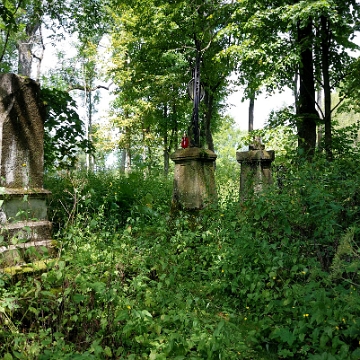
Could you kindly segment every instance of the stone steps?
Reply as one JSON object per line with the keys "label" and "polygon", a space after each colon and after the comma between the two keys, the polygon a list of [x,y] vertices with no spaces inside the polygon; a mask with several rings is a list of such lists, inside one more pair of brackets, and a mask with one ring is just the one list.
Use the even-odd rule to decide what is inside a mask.
{"label": "stone steps", "polygon": [[51,222],[44,220],[42,221],[24,221],[2,225],[0,229],[0,237],[1,241],[0,252],[0,267],[17,265],[35,261],[51,255],[55,252],[56,243],[51,238]]}

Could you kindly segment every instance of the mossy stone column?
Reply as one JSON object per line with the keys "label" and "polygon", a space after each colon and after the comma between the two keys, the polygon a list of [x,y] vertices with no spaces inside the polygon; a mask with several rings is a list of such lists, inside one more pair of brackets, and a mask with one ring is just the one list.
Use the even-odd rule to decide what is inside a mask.
{"label": "mossy stone column", "polygon": [[200,210],[211,204],[217,203],[217,195],[214,170],[215,166],[216,154],[212,151],[194,147],[191,148],[179,149],[170,156],[175,163],[174,176],[174,183],[172,203],[173,210],[177,210],[181,209],[188,210]]}
{"label": "mossy stone column", "polygon": [[40,99],[40,89],[38,84],[31,79],[13,74],[1,74],[0,79],[0,241],[0,266],[27,262],[34,259],[34,248],[47,247],[51,245],[51,224],[47,219],[46,197],[50,193],[43,188],[43,165],[44,149],[43,145],[45,109]]}
{"label": "mossy stone column", "polygon": [[275,157],[275,152],[272,150],[267,151],[264,149],[255,149],[236,153],[236,159],[241,166],[240,179],[240,197],[241,201],[245,200],[250,193],[261,191],[266,184],[272,184],[271,164]]}

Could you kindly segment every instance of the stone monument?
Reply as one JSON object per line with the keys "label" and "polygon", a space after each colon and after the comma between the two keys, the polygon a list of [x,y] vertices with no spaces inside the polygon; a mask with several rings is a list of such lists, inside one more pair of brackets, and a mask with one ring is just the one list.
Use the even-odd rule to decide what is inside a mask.
{"label": "stone monument", "polygon": [[36,260],[45,250],[51,246],[51,224],[47,219],[46,196],[51,193],[43,188],[43,162],[44,152],[43,147],[45,108],[40,99],[40,89],[38,84],[31,79],[13,74],[1,74],[0,79],[0,267],[20,264]]}
{"label": "stone monument", "polygon": [[250,151],[236,152],[236,159],[241,166],[240,179],[240,200],[243,201],[253,192],[257,193],[263,189],[264,185],[272,183],[271,164],[275,157],[275,152],[272,150],[265,151],[265,146],[261,144],[260,140],[256,140],[253,145],[248,146]]}
{"label": "stone monument", "polygon": [[199,116],[199,107],[200,101],[205,97],[205,90],[201,83],[200,74],[201,55],[202,53],[200,40],[195,40],[196,55],[192,81],[189,82],[188,89],[190,97],[193,102],[193,111],[190,131],[191,135],[190,139],[186,137],[185,132],[181,145],[184,149],[178,149],[170,157],[175,162],[174,177],[174,183],[172,205],[173,210],[181,209],[186,210],[201,210],[209,205],[217,202],[217,194],[215,180],[215,166],[216,154],[212,151],[201,148]]}
{"label": "stone monument", "polygon": [[179,149],[172,154],[171,157],[175,164],[174,175],[174,183],[172,205],[172,209],[196,210],[200,210],[209,205],[217,202],[217,194],[214,174],[216,155],[214,152],[196,147]]}

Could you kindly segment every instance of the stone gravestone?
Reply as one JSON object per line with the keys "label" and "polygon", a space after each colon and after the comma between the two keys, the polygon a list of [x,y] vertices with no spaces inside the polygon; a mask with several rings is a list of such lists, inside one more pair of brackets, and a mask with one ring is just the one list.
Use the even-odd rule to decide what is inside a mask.
{"label": "stone gravestone", "polygon": [[43,189],[43,145],[45,109],[39,98],[40,90],[39,85],[34,81],[26,77],[21,77],[14,74],[1,74],[0,79],[0,267],[25,263],[39,258],[45,249],[51,246],[51,224],[47,219],[46,197],[50,192]]}
{"label": "stone gravestone", "polygon": [[216,155],[214,152],[196,147],[179,149],[172,154],[171,157],[175,164],[174,175],[174,183],[172,205],[173,210],[183,209],[186,210],[200,210],[209,205],[217,202],[217,194],[214,174]]}

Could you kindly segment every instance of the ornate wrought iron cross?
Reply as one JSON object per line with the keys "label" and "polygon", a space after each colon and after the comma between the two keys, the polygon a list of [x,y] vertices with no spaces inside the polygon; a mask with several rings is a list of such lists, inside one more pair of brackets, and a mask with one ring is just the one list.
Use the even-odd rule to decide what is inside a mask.
{"label": "ornate wrought iron cross", "polygon": [[200,74],[200,69],[201,55],[199,50],[197,47],[196,51],[196,55],[194,73],[193,77],[194,81],[194,88],[193,105],[192,128],[193,137],[192,140],[193,144],[192,145],[196,147],[200,147],[200,138],[199,115],[199,106],[201,93]]}

